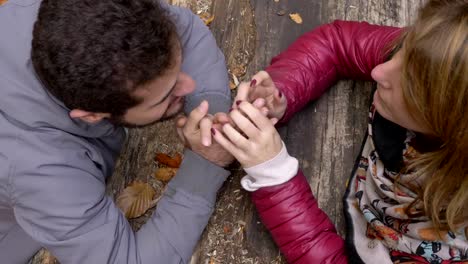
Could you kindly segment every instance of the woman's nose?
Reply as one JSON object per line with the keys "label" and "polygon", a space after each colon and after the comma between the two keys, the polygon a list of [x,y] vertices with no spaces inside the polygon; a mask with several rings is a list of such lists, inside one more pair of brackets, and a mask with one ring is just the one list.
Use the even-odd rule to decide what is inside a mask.
{"label": "woman's nose", "polygon": [[371,75],[374,80],[383,88],[390,88],[390,79],[389,81],[390,74],[386,72],[386,67],[385,63],[377,66],[371,71]]}

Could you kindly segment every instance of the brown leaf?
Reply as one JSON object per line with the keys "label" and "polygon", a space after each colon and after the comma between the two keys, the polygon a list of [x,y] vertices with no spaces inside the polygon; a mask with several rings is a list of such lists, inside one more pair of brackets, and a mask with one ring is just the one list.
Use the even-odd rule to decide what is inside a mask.
{"label": "brown leaf", "polygon": [[289,15],[289,16],[294,22],[298,24],[302,24],[303,22],[302,18],[299,13],[292,13],[290,14]]}
{"label": "brown leaf", "polygon": [[8,2],[8,0],[0,0],[0,6],[1,6]]}
{"label": "brown leaf", "polygon": [[148,184],[139,181],[135,181],[123,190],[121,194],[117,197],[116,201],[117,205],[122,211],[128,219],[138,217],[142,215],[150,208],[154,206],[157,202],[153,198],[156,193],[152,186]]}
{"label": "brown leaf", "polygon": [[236,84],[232,81],[230,81],[229,84],[230,89],[233,90],[237,88]]}
{"label": "brown leaf", "polygon": [[167,182],[171,180],[175,175],[178,169],[176,168],[159,168],[154,175],[156,179],[161,180],[159,181]]}
{"label": "brown leaf", "polygon": [[236,86],[237,87],[240,83],[237,77],[235,76],[237,75],[232,74],[232,76],[234,83]]}
{"label": "brown leaf", "polygon": [[237,77],[241,77],[245,75],[246,73],[246,67],[243,65],[236,65],[231,68],[230,67],[230,72]]}
{"label": "brown leaf", "polygon": [[209,14],[205,12],[206,13],[203,13],[199,15],[200,19],[204,22],[206,26],[209,26],[214,19],[215,17],[214,15],[212,16]]}
{"label": "brown leaf", "polygon": [[230,81],[229,82],[229,86],[231,90],[232,90],[236,89],[239,85],[240,84],[239,80],[236,75],[231,73],[230,77],[231,77]]}
{"label": "brown leaf", "polygon": [[173,168],[179,168],[182,161],[182,156],[178,153],[173,157],[163,153],[157,153],[155,159],[158,162],[163,165]]}

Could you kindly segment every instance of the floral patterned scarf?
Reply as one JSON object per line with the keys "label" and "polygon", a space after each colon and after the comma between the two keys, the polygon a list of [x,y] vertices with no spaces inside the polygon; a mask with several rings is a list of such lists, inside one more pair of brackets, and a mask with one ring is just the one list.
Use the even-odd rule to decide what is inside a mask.
{"label": "floral patterned scarf", "polygon": [[[378,114],[372,105],[369,116],[369,131],[356,167],[350,180],[345,198],[345,204],[348,230],[347,241],[350,263],[427,263],[434,264],[457,263],[468,263],[468,246],[466,234],[468,230],[467,224],[456,232],[442,232],[442,240],[438,237],[431,221],[418,210],[423,205],[417,202],[417,194],[409,187],[420,183],[413,173],[399,174],[398,163],[387,159],[384,166],[384,159],[378,152],[381,148],[376,147],[376,139],[383,140],[385,139],[375,137],[374,132],[378,131],[372,125],[379,125],[374,122]],[[399,154],[400,165],[405,166],[409,160],[420,154],[410,144],[415,137],[413,132],[397,127],[403,135],[400,145],[394,144],[381,144],[384,149],[379,153],[392,152]],[[395,137],[390,128],[385,127],[379,131],[388,130],[384,133],[389,133],[390,138]],[[411,208],[409,215],[407,208]],[[377,117],[384,120],[381,116]],[[395,185],[396,180],[399,184]]]}

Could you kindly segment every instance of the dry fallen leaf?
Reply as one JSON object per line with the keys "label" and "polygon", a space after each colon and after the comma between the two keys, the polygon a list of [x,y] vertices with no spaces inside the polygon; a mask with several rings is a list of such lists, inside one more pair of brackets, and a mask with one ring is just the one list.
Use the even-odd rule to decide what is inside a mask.
{"label": "dry fallen leaf", "polygon": [[214,14],[213,16],[211,16],[207,13],[201,13],[203,14],[199,14],[200,19],[204,22],[206,26],[209,26],[214,19],[215,18]]}
{"label": "dry fallen leaf", "polygon": [[176,168],[159,168],[154,175],[156,179],[161,180],[159,181],[167,182],[171,180],[175,175],[176,174],[178,169]]}
{"label": "dry fallen leaf", "polygon": [[237,87],[240,83],[237,77],[235,76],[237,75],[232,74],[232,76],[234,83],[236,86]]}
{"label": "dry fallen leaf", "polygon": [[158,162],[163,165],[173,168],[179,168],[182,161],[182,156],[178,153],[173,157],[163,153],[157,153],[155,159]]}
{"label": "dry fallen leaf", "polygon": [[209,264],[216,264],[215,259],[213,256],[210,258]]}
{"label": "dry fallen leaf", "polygon": [[303,22],[302,18],[299,13],[292,13],[290,14],[289,15],[289,16],[294,22],[298,24],[302,24]]}
{"label": "dry fallen leaf", "polygon": [[234,82],[230,81],[229,84],[231,90],[233,90],[237,88],[237,87]]}
{"label": "dry fallen leaf", "polygon": [[0,0],[0,6],[1,6],[8,2],[8,0]]}
{"label": "dry fallen leaf", "polygon": [[237,65],[233,67],[230,70],[231,73],[237,77],[241,77],[245,75],[246,73],[246,67],[243,65]]}
{"label": "dry fallen leaf", "polygon": [[121,194],[117,197],[116,202],[117,205],[122,211],[128,219],[138,217],[142,215],[150,208],[156,205],[157,200],[152,200],[156,193],[152,186],[146,183],[138,181],[135,181],[123,190]]}

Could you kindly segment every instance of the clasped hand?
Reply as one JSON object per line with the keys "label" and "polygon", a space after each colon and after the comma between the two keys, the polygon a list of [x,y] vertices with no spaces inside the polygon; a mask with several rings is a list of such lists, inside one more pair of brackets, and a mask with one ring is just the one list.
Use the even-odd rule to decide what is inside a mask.
{"label": "clasped hand", "polygon": [[178,134],[187,147],[212,162],[221,166],[226,166],[233,161],[234,156],[245,169],[265,162],[276,156],[281,150],[282,146],[281,139],[274,125],[284,114],[286,107],[286,100],[275,86],[269,75],[265,72],[259,72],[253,78],[251,83],[241,83],[232,109],[229,114],[219,113],[214,116],[207,114],[209,106],[205,100],[202,104],[191,112],[188,118],[180,117],[176,123]]}

